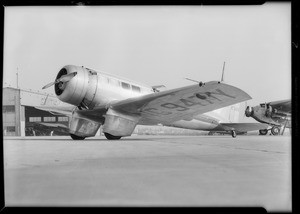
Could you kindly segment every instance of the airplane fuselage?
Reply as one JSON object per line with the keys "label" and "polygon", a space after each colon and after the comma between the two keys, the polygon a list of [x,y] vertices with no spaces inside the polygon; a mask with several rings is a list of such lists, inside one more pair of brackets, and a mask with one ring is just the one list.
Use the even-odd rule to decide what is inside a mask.
{"label": "airplane fuselage", "polygon": [[282,116],[279,114],[270,113],[270,115],[266,114],[266,110],[265,107],[261,107],[261,105],[256,105],[258,106],[251,107],[251,115],[249,112],[249,116],[262,123],[264,123],[268,124],[272,126],[279,126],[286,125],[287,128],[291,128],[291,126],[290,117]]}
{"label": "airplane fuselage", "polygon": [[43,89],[47,88],[54,85],[55,93],[60,101],[76,106],[70,114],[69,127],[69,133],[73,139],[82,139],[93,136],[102,124],[103,131],[108,139],[119,139],[124,136],[130,136],[137,125],[156,125],[160,124],[167,126],[199,130],[230,131],[234,138],[236,126],[229,123],[238,123],[241,118],[241,111],[244,115],[244,109],[240,108],[240,103],[251,97],[240,89],[217,81],[213,81],[205,83],[199,82],[199,84],[165,91],[159,91],[158,87],[153,87],[120,77],[102,72],[98,72],[82,66],[66,65],[58,73],[55,81],[44,86]]}

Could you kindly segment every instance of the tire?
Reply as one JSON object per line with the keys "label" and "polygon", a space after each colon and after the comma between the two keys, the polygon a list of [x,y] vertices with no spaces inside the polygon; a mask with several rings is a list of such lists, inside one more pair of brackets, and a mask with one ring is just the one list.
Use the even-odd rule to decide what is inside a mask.
{"label": "tire", "polygon": [[79,136],[72,134],[70,134],[71,138],[74,140],[84,140],[85,138],[86,137]]}
{"label": "tire", "polygon": [[261,129],[260,131],[259,129],[259,134],[262,135],[267,135],[268,131],[267,129]]}
{"label": "tire", "polygon": [[115,136],[108,133],[104,133],[105,137],[109,140],[118,140],[122,137],[120,136]]}
{"label": "tire", "polygon": [[233,131],[235,130],[231,131],[231,134],[233,138],[236,138],[237,135],[235,131]]}
{"label": "tire", "polygon": [[277,126],[273,126],[271,130],[271,133],[274,135],[279,135],[280,131],[280,128]]}

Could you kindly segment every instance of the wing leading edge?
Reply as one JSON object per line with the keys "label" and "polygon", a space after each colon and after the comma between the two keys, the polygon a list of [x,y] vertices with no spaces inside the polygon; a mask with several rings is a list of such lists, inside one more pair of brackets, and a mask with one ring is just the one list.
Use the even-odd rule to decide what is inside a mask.
{"label": "wing leading edge", "polygon": [[39,110],[47,111],[55,115],[57,114],[62,115],[71,116],[72,114],[72,113],[76,107],[74,106],[35,106],[36,109],[41,109]]}

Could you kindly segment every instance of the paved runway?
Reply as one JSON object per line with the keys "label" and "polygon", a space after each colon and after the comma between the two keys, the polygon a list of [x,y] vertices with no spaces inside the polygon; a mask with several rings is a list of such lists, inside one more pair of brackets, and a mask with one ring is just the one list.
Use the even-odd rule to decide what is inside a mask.
{"label": "paved runway", "polygon": [[103,137],[92,138],[82,141],[73,141],[68,137],[42,137],[8,138],[4,139],[5,206],[140,206],[198,206],[222,207],[233,206],[261,206],[270,211],[291,211],[291,136],[239,136],[235,139],[230,136],[132,136],[116,141],[108,141]]}

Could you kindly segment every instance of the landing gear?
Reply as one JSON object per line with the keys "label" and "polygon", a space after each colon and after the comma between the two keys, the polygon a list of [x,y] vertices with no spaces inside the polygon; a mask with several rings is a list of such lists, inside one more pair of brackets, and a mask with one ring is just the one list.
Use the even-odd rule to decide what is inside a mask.
{"label": "landing gear", "polygon": [[233,130],[232,129],[231,134],[233,138],[236,138],[237,135],[235,131]]}
{"label": "landing gear", "polygon": [[120,136],[115,136],[108,133],[104,133],[105,137],[109,140],[118,140],[122,137]]}
{"label": "landing gear", "polygon": [[271,129],[271,133],[274,135],[279,135],[280,131],[280,127],[276,126],[273,126]]}
{"label": "landing gear", "polygon": [[262,135],[266,135],[268,133],[268,129],[261,129],[260,131],[259,129],[259,134]]}
{"label": "landing gear", "polygon": [[74,140],[84,140],[85,138],[86,137],[79,136],[72,134],[70,134],[71,138]]}
{"label": "landing gear", "polygon": [[270,129],[263,129],[259,130],[259,134],[262,135],[267,135],[268,131],[271,130],[272,135],[279,135],[280,131],[280,127],[278,126],[274,126]]}

